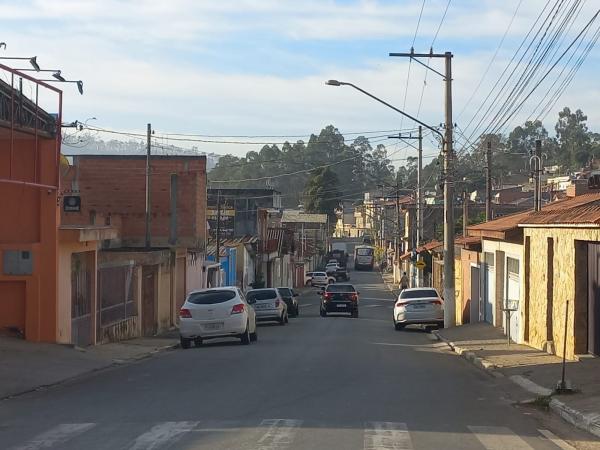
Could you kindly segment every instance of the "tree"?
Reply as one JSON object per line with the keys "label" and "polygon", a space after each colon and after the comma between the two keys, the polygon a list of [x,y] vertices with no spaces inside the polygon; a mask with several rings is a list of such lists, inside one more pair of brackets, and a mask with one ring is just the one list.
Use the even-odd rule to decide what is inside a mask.
{"label": "tree", "polygon": [[306,185],[305,194],[305,202],[304,206],[306,211],[312,213],[328,214],[330,226],[334,226],[337,218],[335,211],[340,201],[339,180],[337,176],[329,167],[314,170]]}
{"label": "tree", "polygon": [[559,118],[556,124],[555,129],[557,137],[559,154],[558,159],[563,165],[571,169],[578,169],[584,166],[590,161],[592,153],[591,137],[586,124],[587,116],[579,109],[573,113],[567,106],[559,114]]}

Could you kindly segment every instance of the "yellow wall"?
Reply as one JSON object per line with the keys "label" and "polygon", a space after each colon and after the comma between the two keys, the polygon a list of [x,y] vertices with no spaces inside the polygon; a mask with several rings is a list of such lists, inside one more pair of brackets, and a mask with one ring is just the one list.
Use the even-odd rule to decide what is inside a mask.
{"label": "yellow wall", "polygon": [[165,331],[169,329],[171,325],[171,297],[172,293],[171,284],[171,265],[167,263],[159,264],[158,283],[157,316],[158,322],[158,332]]}
{"label": "yellow wall", "polygon": [[543,348],[547,340],[547,272],[548,262],[546,257],[548,248],[547,238],[551,236],[554,240],[554,264],[552,324],[554,347],[557,355],[562,356],[566,303],[569,299],[566,357],[573,360],[575,354],[586,349],[587,343],[575,338],[575,320],[581,321],[582,310],[586,312],[587,295],[576,297],[575,282],[576,275],[583,276],[587,273],[586,267],[576,267],[575,260],[575,241],[600,241],[600,229],[582,228],[525,228],[524,233],[525,238],[529,236],[531,246],[529,294],[529,344],[535,347]]}

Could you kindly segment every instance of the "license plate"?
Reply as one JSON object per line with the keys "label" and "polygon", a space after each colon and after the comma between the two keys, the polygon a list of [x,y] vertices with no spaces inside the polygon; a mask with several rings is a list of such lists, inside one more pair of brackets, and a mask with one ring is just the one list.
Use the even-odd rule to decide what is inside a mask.
{"label": "license plate", "polygon": [[267,304],[257,304],[256,306],[255,304],[255,309],[259,310],[268,309],[269,309],[271,305]]}
{"label": "license plate", "polygon": [[223,328],[224,324],[223,322],[216,322],[214,323],[208,323],[204,325],[204,328],[208,330],[219,330]]}
{"label": "license plate", "polygon": [[412,309],[424,309],[427,307],[424,305],[412,305]]}
{"label": "license plate", "polygon": [[337,307],[340,308],[344,308],[347,306],[344,304],[337,304]]}

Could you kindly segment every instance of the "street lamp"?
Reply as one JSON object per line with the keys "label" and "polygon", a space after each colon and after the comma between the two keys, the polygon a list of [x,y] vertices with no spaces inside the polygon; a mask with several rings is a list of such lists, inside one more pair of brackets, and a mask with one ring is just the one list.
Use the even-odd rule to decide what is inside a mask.
{"label": "street lamp", "polygon": [[51,72],[53,77],[57,80],[63,82],[67,80],[61,75],[61,70],[55,69],[42,69],[20,68],[16,68],[15,70],[23,72],[24,71],[46,72]]}
{"label": "street lamp", "polygon": [[445,142],[445,138],[443,134],[437,129],[426,124],[418,119],[399,109],[381,99],[357,86],[353,84],[348,82],[344,82],[333,79],[325,82],[326,85],[333,86],[349,86],[362,93],[379,102],[417,123],[428,129],[438,135],[441,139],[442,147],[444,146]]}
{"label": "street lamp", "polygon": [[37,62],[37,56],[32,56],[34,57],[0,57],[1,60],[28,60],[29,62],[36,71],[40,71],[40,67]]}
{"label": "street lamp", "polygon": [[75,83],[77,86],[78,90],[81,95],[83,95],[83,81],[81,80],[66,80],[61,76],[62,79],[59,79],[60,73],[56,74],[56,73],[52,75],[57,79],[47,79],[39,80],[37,81],[48,82],[54,82],[71,83]]}

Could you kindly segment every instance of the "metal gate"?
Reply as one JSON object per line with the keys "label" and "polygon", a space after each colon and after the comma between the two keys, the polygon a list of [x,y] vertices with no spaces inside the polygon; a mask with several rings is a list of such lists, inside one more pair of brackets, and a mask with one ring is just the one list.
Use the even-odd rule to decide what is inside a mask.
{"label": "metal gate", "polygon": [[142,334],[145,336],[151,336],[156,334],[157,328],[156,303],[157,266],[143,266],[142,271]]}
{"label": "metal gate", "polygon": [[119,323],[132,317],[137,315],[137,311],[134,297],[133,280],[133,263],[127,263],[124,265],[106,265],[98,269],[97,326],[97,340],[102,342],[104,329]]}
{"label": "metal gate", "polygon": [[588,325],[588,352],[600,356],[600,244],[588,244],[588,315],[587,319]]}
{"label": "metal gate", "polygon": [[91,284],[92,280],[90,269],[87,263],[87,252],[73,253],[71,257],[71,343],[77,346],[84,347],[92,344],[92,288]]}
{"label": "metal gate", "polygon": [[484,257],[485,264],[484,277],[484,284],[483,282],[484,290],[484,321],[492,324],[494,323],[495,299],[495,281],[494,258],[494,253],[485,252]]}

